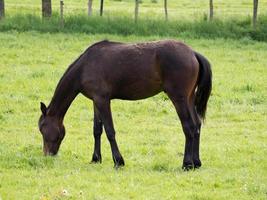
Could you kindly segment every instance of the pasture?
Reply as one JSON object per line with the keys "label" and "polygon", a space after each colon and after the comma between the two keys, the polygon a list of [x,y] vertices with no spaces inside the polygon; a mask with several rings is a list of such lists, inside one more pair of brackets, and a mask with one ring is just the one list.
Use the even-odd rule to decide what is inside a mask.
{"label": "pasture", "polygon": [[[42,34],[35,32],[19,33],[18,32],[0,33],[1,43],[1,65],[0,69],[1,85],[1,103],[0,166],[0,194],[3,199],[22,199],[37,198],[57,199],[64,198],[75,199],[79,198],[90,199],[178,199],[266,199],[267,164],[266,157],[266,74],[266,43],[243,40],[238,41],[217,39],[213,40],[179,38],[207,56],[213,65],[214,87],[208,108],[207,120],[203,128],[201,143],[202,168],[191,172],[182,172],[181,166],[184,143],[184,136],[173,106],[164,94],[143,101],[131,102],[115,100],[112,104],[115,125],[117,132],[117,139],[126,162],[126,167],[117,171],[113,169],[113,164],[107,139],[103,136],[103,163],[99,165],[89,164],[93,148],[92,124],[93,116],[92,103],[79,95],[66,115],[65,123],[67,134],[60,150],[59,156],[55,158],[43,157],[41,138],[37,126],[37,121],[40,114],[39,101],[49,102],[58,81],[66,68],[89,44],[104,38],[121,41],[133,42],[137,41],[158,40],[158,37],[138,37],[134,36],[124,37],[112,35],[62,34]],[[68,192],[68,197],[61,194],[65,188]]]}
{"label": "pasture", "polygon": [[[44,157],[42,151],[42,138],[37,125],[40,114],[39,102],[49,103],[57,83],[68,66],[90,45],[102,39],[106,39],[124,42],[138,42],[165,39],[167,35],[145,35],[139,34],[127,35],[109,34],[53,31],[19,30],[8,28],[0,32],[0,199],[92,199],[100,200],[105,199],[190,199],[194,200],[235,199],[267,199],[267,73],[266,67],[267,59],[267,42],[253,40],[247,36],[236,39],[215,37],[211,39],[204,37],[196,38],[186,34],[167,37],[183,41],[207,57],[212,64],[213,76],[213,88],[208,107],[206,121],[202,129],[200,152],[203,166],[197,170],[185,172],[181,169],[184,147],[184,137],[181,126],[173,106],[164,93],[142,101],[127,101],[113,100],[112,105],[113,117],[118,145],[125,160],[126,166],[118,170],[114,169],[108,140],[104,133],[102,137],[102,164],[90,164],[93,148],[93,113],[92,102],[81,95],[76,98],[65,117],[66,136],[62,144],[57,157]],[[16,6],[7,0],[7,8],[11,8],[10,16],[15,15],[20,6],[25,13],[31,12],[25,4]],[[38,11],[39,2],[31,4]],[[73,7],[82,1],[77,0]]]}

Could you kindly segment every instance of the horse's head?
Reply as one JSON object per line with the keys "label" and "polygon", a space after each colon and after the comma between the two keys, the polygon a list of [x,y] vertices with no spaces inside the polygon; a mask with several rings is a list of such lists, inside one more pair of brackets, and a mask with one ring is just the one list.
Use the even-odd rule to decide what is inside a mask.
{"label": "horse's head", "polygon": [[44,103],[41,102],[41,107],[42,114],[40,117],[38,125],[39,125],[39,129],[43,137],[43,150],[45,155],[56,155],[60,146],[61,143],[65,135],[65,129],[63,124],[60,120],[55,117],[51,116],[49,116],[47,112],[47,108]]}

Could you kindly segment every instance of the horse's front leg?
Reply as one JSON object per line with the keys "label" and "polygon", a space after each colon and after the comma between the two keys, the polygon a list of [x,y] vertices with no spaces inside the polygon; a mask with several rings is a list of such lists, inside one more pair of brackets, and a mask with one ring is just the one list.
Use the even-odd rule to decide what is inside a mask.
{"label": "horse's front leg", "polygon": [[100,117],[100,114],[94,103],[94,125],[93,129],[94,139],[94,150],[91,163],[100,163],[102,162],[101,151],[101,135],[103,131],[103,126],[102,121]]}
{"label": "horse's front leg", "polygon": [[99,98],[94,98],[94,103],[96,107],[99,112],[101,119],[104,125],[105,131],[108,139],[110,143],[113,159],[115,168],[117,168],[121,166],[124,166],[124,162],[123,158],[120,153],[115,137],[115,130],[113,124],[112,116],[110,106],[110,100],[102,97],[97,97]]}

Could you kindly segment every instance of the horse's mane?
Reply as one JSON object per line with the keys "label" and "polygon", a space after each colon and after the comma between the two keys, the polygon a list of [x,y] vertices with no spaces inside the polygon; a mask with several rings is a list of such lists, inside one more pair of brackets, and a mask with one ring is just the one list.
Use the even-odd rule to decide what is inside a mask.
{"label": "horse's mane", "polygon": [[71,71],[71,70],[80,59],[85,53],[87,51],[84,51],[79,57],[75,59],[75,61],[71,64],[69,66],[64,73],[60,79],[56,87],[54,94],[58,91],[59,88],[62,83],[62,82],[67,74],[69,74],[67,73]]}

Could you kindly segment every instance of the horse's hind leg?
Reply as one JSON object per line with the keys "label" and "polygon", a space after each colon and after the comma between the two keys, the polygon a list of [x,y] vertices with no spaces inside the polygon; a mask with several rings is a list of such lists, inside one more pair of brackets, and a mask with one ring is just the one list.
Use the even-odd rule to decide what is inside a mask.
{"label": "horse's hind leg", "polygon": [[92,158],[92,163],[100,163],[102,162],[101,151],[101,135],[103,131],[103,125],[100,116],[100,114],[95,104],[94,105],[94,125],[93,129],[94,139],[95,140],[94,145],[94,150]]}
{"label": "horse's hind leg", "polygon": [[202,166],[199,154],[200,137],[201,127],[201,120],[198,115],[195,107],[194,104],[190,104],[192,105],[192,110],[191,112],[194,118],[194,120],[196,124],[197,130],[195,132],[193,146],[193,158],[194,168],[198,168]]}
{"label": "horse's hind leg", "polygon": [[197,113],[196,108],[194,103],[195,99],[195,95],[193,93],[192,96],[190,100],[190,104],[189,109],[190,107],[190,113],[192,117],[196,128],[195,129],[194,133],[193,148],[193,158],[194,168],[198,168],[201,167],[201,162],[199,157],[199,153],[200,137],[201,124],[201,120]]}
{"label": "horse's hind leg", "polygon": [[106,134],[108,139],[110,143],[112,153],[114,164],[116,168],[124,165],[124,161],[123,158],[120,153],[115,137],[115,130],[113,124],[112,116],[110,106],[110,100],[102,97],[97,97],[95,98],[94,99],[94,103],[96,107],[99,112],[101,119],[102,123],[103,122]]}
{"label": "horse's hind leg", "polygon": [[166,91],[169,97],[173,103],[175,107],[177,113],[180,119],[185,137],[185,146],[183,164],[183,168],[184,170],[188,170],[193,169],[194,165],[193,160],[193,152],[194,138],[196,129],[196,125],[194,121],[190,112],[190,106],[189,101],[187,96],[183,94],[177,94],[176,95],[174,91]]}

